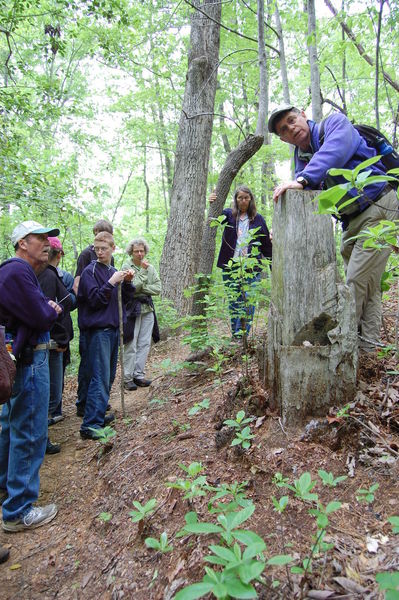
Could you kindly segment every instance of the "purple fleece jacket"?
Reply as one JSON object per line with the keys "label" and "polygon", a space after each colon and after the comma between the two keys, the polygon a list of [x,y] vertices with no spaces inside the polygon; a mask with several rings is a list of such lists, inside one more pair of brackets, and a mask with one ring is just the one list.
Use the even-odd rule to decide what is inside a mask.
{"label": "purple fleece jacket", "polygon": [[[233,258],[237,240],[237,221],[233,216],[232,209],[228,208],[223,210],[223,214],[226,218],[227,224],[224,230],[222,241],[217,263],[218,267],[223,269],[230,259]],[[256,235],[257,240],[260,244],[259,249],[262,255],[266,258],[272,259],[272,245],[270,240],[269,231],[263,217],[258,212],[249,224],[249,230],[258,228],[258,231]],[[253,244],[252,240],[249,245],[249,254]]]}
{"label": "purple fleece jacket", "polygon": [[[295,149],[295,177],[302,176],[309,182],[310,189],[319,189],[326,179],[326,187],[330,187],[347,182],[342,176],[335,177],[327,176],[327,171],[332,168],[342,168],[353,170],[360,162],[377,155],[376,150],[368,146],[365,140],[360,135],[346,116],[341,113],[334,113],[325,119],[324,140],[323,145],[319,145],[319,125],[313,121],[308,120],[311,136],[311,144],[314,154],[308,163],[305,162],[298,157],[298,148]],[[366,187],[366,194],[370,200],[374,200],[386,186],[386,182],[372,184]],[[385,175],[386,170],[380,160],[379,161],[369,167],[373,175]],[[364,197],[360,197],[357,201],[360,211],[365,210],[370,205]],[[349,193],[352,197],[358,194],[353,188]]]}
{"label": "purple fleece jacket", "polygon": [[[112,327],[119,328],[119,315],[118,306],[117,287],[109,283],[109,280],[116,271],[115,267],[106,265],[97,261],[93,261],[83,270],[80,281],[78,291],[78,320],[79,328],[83,330]],[[122,284],[123,316],[123,321],[126,322],[126,316],[125,305],[128,299],[132,298],[135,291],[134,285],[125,282]]]}
{"label": "purple fleece jacket", "polygon": [[3,262],[0,266],[0,323],[6,326],[6,331],[14,334],[13,354],[18,357],[24,345],[28,344],[35,346],[42,334],[48,332],[57,318],[57,313],[49,304],[41,290],[36,276],[30,264],[21,258],[16,257]]}

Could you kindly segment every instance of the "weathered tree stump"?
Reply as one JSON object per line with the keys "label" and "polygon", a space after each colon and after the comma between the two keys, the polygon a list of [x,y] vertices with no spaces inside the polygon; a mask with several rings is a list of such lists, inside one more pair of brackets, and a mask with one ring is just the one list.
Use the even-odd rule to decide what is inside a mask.
{"label": "weathered tree stump", "polygon": [[289,190],[276,206],[273,219],[273,261],[271,302],[269,315],[266,375],[268,384],[272,392],[272,407],[280,409],[284,424],[291,425],[303,423],[307,417],[326,415],[330,406],[340,405],[353,399],[356,389],[357,351],[357,332],[354,299],[352,289],[338,281],[335,244],[332,221],[329,216],[315,214],[317,207],[314,199],[317,193]]}

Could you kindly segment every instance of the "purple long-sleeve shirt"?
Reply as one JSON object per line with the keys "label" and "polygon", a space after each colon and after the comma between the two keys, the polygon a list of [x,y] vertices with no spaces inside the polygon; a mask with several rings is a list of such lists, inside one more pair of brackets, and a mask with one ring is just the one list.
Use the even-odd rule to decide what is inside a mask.
{"label": "purple long-sleeve shirt", "polygon": [[[104,264],[97,261],[93,261],[82,271],[78,292],[78,320],[79,328],[83,330],[91,329],[112,327],[119,328],[119,315],[118,306],[117,287],[109,283],[109,279],[116,270],[113,266]],[[123,320],[126,321],[125,304],[128,299],[133,297],[136,288],[130,283],[123,282],[122,287],[123,311]]]}
{"label": "purple long-sleeve shirt", "polygon": [[48,303],[48,301],[41,290],[35,273],[29,263],[21,258],[16,257],[8,260],[0,265],[0,323],[6,326],[6,331],[14,333],[13,353],[17,358],[25,344],[36,345],[50,329],[57,318],[57,313]]}
{"label": "purple long-sleeve shirt", "polygon": [[[324,142],[320,147],[319,134],[320,125],[310,120],[308,121],[311,138],[311,146],[314,153],[308,162],[301,159],[301,151],[296,147],[295,152],[295,177],[302,176],[308,181],[310,189],[320,189],[324,181],[326,188],[348,182],[341,176],[327,176],[327,171],[332,168],[342,168],[353,170],[358,164],[367,159],[376,156],[376,149],[368,146],[365,140],[360,135],[346,116],[341,113],[334,113],[324,120]],[[369,185],[365,189],[368,198],[373,201],[385,187],[386,181]],[[382,163],[379,161],[369,167],[373,175],[385,175],[386,171]],[[360,211],[365,210],[370,204],[362,195],[356,202]],[[347,193],[353,197],[357,195],[356,189],[352,189]]]}

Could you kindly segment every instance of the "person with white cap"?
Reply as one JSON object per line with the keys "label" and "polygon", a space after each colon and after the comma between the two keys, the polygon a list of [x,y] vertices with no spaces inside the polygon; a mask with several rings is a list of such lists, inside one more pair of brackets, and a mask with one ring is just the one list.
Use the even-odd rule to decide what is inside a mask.
{"label": "person with white cap", "polygon": [[6,327],[6,342],[17,362],[17,369],[11,398],[3,407],[0,419],[1,430],[0,439],[0,499],[2,503],[3,529],[8,532],[22,531],[35,528],[51,521],[57,515],[57,508],[54,503],[41,507],[32,505],[37,501],[39,492],[39,471],[45,455],[47,436],[47,421],[49,398],[49,373],[48,364],[49,330],[63,309],[56,302],[45,297],[40,288],[36,275],[47,263],[49,247],[48,235],[55,236],[59,234],[59,229],[43,226],[35,221],[25,221],[17,226],[12,233],[11,240],[15,249],[15,256],[0,265],[0,323]]}

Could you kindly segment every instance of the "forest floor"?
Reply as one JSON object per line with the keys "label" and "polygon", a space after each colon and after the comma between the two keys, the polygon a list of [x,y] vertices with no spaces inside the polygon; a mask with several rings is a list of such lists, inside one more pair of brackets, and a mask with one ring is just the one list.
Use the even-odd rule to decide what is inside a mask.
{"label": "forest floor", "polygon": [[[375,580],[376,573],[399,570],[399,535],[394,536],[388,517],[399,514],[398,466],[399,438],[399,376],[386,373],[398,365],[392,357],[377,359],[374,354],[360,362],[357,398],[347,418],[332,414],[304,436],[305,429],[287,430],[268,406],[268,393],[259,382],[256,352],[248,360],[249,378],[244,377],[245,363],[239,346],[231,345],[220,376],[212,369],[212,359],[205,357],[191,369],[175,369],[174,374],[164,372],[167,365],[170,370],[190,353],[177,336],[152,347],[147,375],[155,378],[151,387],[125,393],[126,418],[122,417],[118,378],[110,398],[116,414],[116,435],[104,449],[99,442],[81,440],[78,432],[81,420],[75,415],[76,378],[68,378],[64,396],[65,420],[50,428],[50,439],[63,445],[60,455],[46,456],[41,472],[40,504],[56,502],[60,511],[54,521],[40,529],[13,534],[0,533],[0,543],[10,548],[10,561],[0,566],[1,597],[9,599],[98,599],[171,600],[179,589],[202,579],[210,544],[220,544],[218,535],[177,535],[189,511],[196,511],[199,520],[216,523],[218,514],[209,514],[208,505],[215,492],[183,500],[184,492],[164,484],[190,478],[179,466],[201,461],[208,486],[246,482],[245,494],[255,505],[254,513],[240,528],[255,531],[266,541],[265,558],[288,553],[294,561],[285,567],[267,565],[263,573],[263,583],[255,583],[258,599],[339,598],[383,599]],[[291,490],[276,485],[276,472],[292,482],[308,471],[316,483],[313,491],[325,507],[331,500],[343,503],[340,509],[330,513],[325,540],[333,546],[327,553],[311,553],[317,525],[309,510],[315,503],[298,499]],[[231,445],[230,431],[220,427],[224,419],[233,418],[241,408],[256,417],[250,426],[254,436],[251,449],[241,452]],[[158,501],[154,513],[137,524],[129,516],[135,500],[143,504],[154,497]],[[173,550],[163,553],[146,547],[144,540],[149,536],[159,539],[165,530]],[[323,486],[318,473],[319,469],[347,478],[335,487]],[[367,489],[379,483],[369,503],[357,499],[359,488]],[[288,504],[282,515],[275,511],[271,497],[279,498],[289,496]],[[291,565],[301,566],[305,558],[312,557],[312,564],[305,574],[291,572]],[[189,408],[209,398],[210,406],[189,417]],[[389,331],[395,326],[389,315],[385,320]],[[225,504],[233,498],[226,496],[219,501]],[[190,488],[201,492],[201,484]]]}

